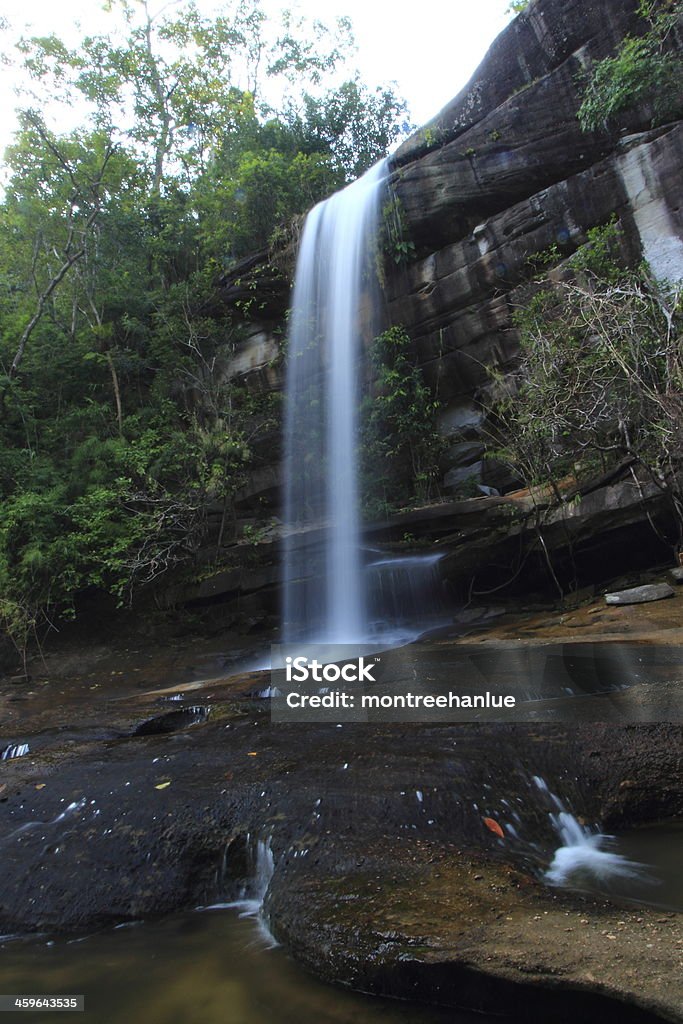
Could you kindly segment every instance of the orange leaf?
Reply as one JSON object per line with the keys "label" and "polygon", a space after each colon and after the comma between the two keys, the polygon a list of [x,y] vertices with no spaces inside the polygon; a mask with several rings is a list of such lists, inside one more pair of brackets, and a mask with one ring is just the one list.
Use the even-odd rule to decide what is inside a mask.
{"label": "orange leaf", "polygon": [[501,826],[493,819],[488,817],[484,817],[483,820],[484,823],[489,830],[501,838],[504,838],[504,832]]}
{"label": "orange leaf", "polygon": [[253,751],[247,753],[247,756],[253,757],[257,756],[258,752]]}

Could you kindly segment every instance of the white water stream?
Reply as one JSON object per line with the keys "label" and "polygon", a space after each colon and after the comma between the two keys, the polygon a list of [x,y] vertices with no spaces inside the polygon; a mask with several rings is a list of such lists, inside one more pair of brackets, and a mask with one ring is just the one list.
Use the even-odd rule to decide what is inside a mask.
{"label": "white water stream", "polygon": [[[289,338],[285,425],[285,486],[284,635],[286,640],[311,639],[332,643],[360,643],[366,634],[366,602],[361,557],[357,459],[360,390],[361,334],[374,334],[372,288],[375,275],[377,225],[385,167],[382,161],[351,185],[314,208],[307,218],[298,255]],[[324,527],[323,564],[314,564],[307,528]]]}
{"label": "white water stream", "polygon": [[553,885],[579,887],[583,885],[596,886],[609,889],[612,884],[627,879],[644,883],[649,881],[646,865],[629,860],[626,856],[615,851],[615,838],[581,823],[565,806],[556,794],[552,793],[543,779],[535,775],[532,782],[544,793],[557,810],[550,812],[550,818],[560,843],[544,876],[545,880]]}
{"label": "white water stream", "polygon": [[291,313],[286,390],[285,445],[284,642],[310,641],[327,644],[404,643],[443,620],[437,556],[377,557],[364,564],[369,553],[362,550],[358,478],[359,418],[365,347],[379,330],[378,228],[387,164],[382,161],[351,185],[314,208],[307,217],[299,249]]}

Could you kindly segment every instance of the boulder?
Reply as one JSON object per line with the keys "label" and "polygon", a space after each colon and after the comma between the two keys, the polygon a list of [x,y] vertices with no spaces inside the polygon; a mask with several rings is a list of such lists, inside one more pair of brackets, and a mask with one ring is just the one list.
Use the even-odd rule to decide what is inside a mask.
{"label": "boulder", "polygon": [[611,593],[605,595],[606,603],[610,605],[624,605],[651,602],[673,597],[675,593],[674,589],[666,583],[649,584]]}

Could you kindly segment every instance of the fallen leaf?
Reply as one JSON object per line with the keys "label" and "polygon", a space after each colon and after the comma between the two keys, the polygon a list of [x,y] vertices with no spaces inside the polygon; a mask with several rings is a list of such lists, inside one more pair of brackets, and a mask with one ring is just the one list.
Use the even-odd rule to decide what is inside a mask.
{"label": "fallen leaf", "polygon": [[42,783],[40,784],[36,784],[35,787],[36,790],[40,790],[44,788],[45,788],[46,784]]}
{"label": "fallen leaf", "polygon": [[155,789],[160,790],[167,788],[172,783],[169,781],[165,781],[155,786]]}
{"label": "fallen leaf", "polygon": [[258,752],[252,751],[253,752],[248,752],[247,756],[254,757],[258,755]]}
{"label": "fallen leaf", "polygon": [[484,817],[483,820],[484,823],[489,830],[501,838],[504,838],[504,832],[500,825],[493,819],[488,817]]}
{"label": "fallen leaf", "polygon": [[0,787],[0,793],[4,792],[4,791],[7,787],[6,788],[6,784],[1,784]]}

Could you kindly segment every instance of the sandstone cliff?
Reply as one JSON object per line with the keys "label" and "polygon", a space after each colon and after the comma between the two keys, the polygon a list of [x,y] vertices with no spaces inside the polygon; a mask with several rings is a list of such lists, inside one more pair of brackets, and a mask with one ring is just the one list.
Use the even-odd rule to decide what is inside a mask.
{"label": "sandstone cliff", "polygon": [[[683,278],[683,217],[680,206],[680,179],[683,162],[683,137],[680,121],[650,130],[651,110],[631,109],[615,131],[584,133],[577,119],[586,73],[593,62],[611,53],[621,37],[643,31],[635,2],[535,0],[497,39],[466,89],[431,122],[407,141],[393,157],[393,183],[417,257],[389,279],[390,318],[406,325],[434,388],[446,405],[442,429],[464,441],[475,437],[483,415],[477,399],[487,384],[487,367],[494,364],[504,369],[515,359],[518,339],[510,318],[521,300],[518,287],[531,276],[530,258],[554,244],[566,256],[586,241],[586,231],[617,216],[633,261],[646,257],[658,277]],[[453,446],[445,484],[455,486],[468,475],[482,475],[481,446]]]}
{"label": "sandstone cliff", "polygon": [[[576,117],[588,73],[596,61],[610,54],[626,35],[642,33],[646,27],[634,0],[533,0],[496,40],[468,85],[435,119],[408,139],[391,158],[391,187],[399,205],[410,255],[387,274],[386,293],[389,320],[406,325],[425,373],[443,405],[440,427],[450,441],[443,468],[442,495],[458,500],[482,483],[507,492],[516,484],[508,471],[482,458],[485,446],[485,404],[492,366],[504,371],[514,365],[519,341],[511,319],[534,272],[530,259],[552,246],[567,257],[586,241],[588,230],[616,218],[622,230],[626,257],[635,262],[646,257],[657,276],[683,278],[683,216],[679,202],[683,139],[680,121],[652,128],[652,110],[644,106],[630,109],[613,128],[583,133]],[[508,574],[535,528],[528,529],[531,510],[513,499],[503,510],[496,499],[479,498],[475,510],[463,501],[448,502],[424,516],[407,514],[416,535],[437,536],[459,556],[443,561],[452,583],[468,583],[474,574],[493,584]],[[609,482],[580,509],[553,512],[545,530],[556,557],[591,565],[598,551],[608,560],[637,536],[642,565],[667,556],[663,547],[637,531],[661,512],[659,498],[632,482]],[[248,336],[230,362],[229,373],[242,376],[255,388],[282,387],[276,331],[282,324],[290,290],[286,276],[276,273],[264,252],[227,274],[223,282],[224,300],[234,303],[251,284],[250,274],[260,273],[261,321],[249,325]],[[275,447],[271,462],[256,473],[240,498],[246,517],[260,500],[278,510],[279,464]],[[241,568],[204,584],[200,596],[245,592],[244,573]],[[257,586],[266,590],[277,581],[277,529],[262,550],[270,564]],[[406,515],[373,528],[373,541],[393,543],[405,533]],[[423,522],[437,517],[442,525],[425,530]]]}

